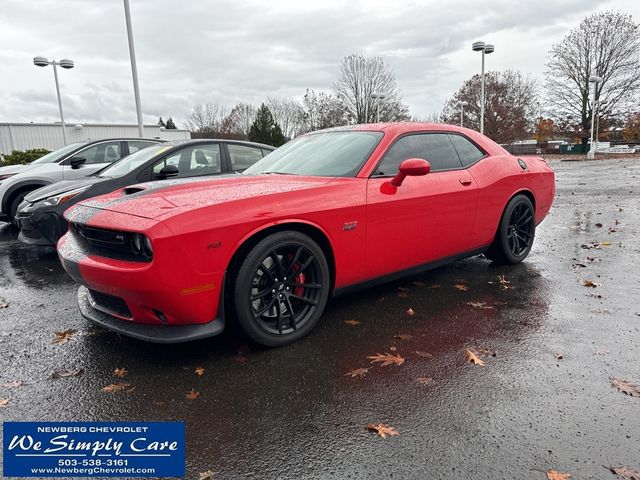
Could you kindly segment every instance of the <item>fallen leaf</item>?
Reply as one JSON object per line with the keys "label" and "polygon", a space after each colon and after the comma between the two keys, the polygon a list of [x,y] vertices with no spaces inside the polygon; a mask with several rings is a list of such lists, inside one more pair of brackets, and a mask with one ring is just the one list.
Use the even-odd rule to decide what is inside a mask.
{"label": "fallen leaf", "polygon": [[434,383],[434,382],[433,378],[424,376],[423,377],[419,377],[416,379],[418,383],[419,383],[423,385],[429,385]]}
{"label": "fallen leaf", "polygon": [[6,300],[2,297],[0,297],[0,309],[9,307],[8,306],[8,304]]}
{"label": "fallen leaf", "polygon": [[467,360],[468,363],[474,363],[475,365],[482,366],[480,367],[485,366],[485,362],[478,358],[476,354],[472,351],[466,348],[465,352],[465,356]]}
{"label": "fallen leaf", "polygon": [[467,306],[468,305],[474,308],[485,309],[493,309],[493,306],[487,305],[486,302],[467,302]]}
{"label": "fallen leaf", "polygon": [[611,242],[609,241],[605,241],[600,243],[601,246],[611,246]]}
{"label": "fallen leaf", "polygon": [[207,471],[199,473],[199,480],[213,480],[213,479],[215,472],[214,472],[211,470],[207,470]]}
{"label": "fallen leaf", "polygon": [[116,368],[114,371],[114,375],[117,377],[121,378],[125,377],[128,373],[128,371],[124,368]]}
{"label": "fallen leaf", "polygon": [[411,308],[409,308],[406,310],[406,314],[409,316],[411,316],[415,315],[415,311]]}
{"label": "fallen leaf", "polygon": [[409,334],[398,334],[394,336],[395,339],[402,340],[408,340],[412,338],[413,338],[413,336]]}
{"label": "fallen leaf", "polygon": [[435,284],[433,285],[432,285],[428,288],[434,289],[441,288],[441,285],[439,284]]}
{"label": "fallen leaf", "polygon": [[631,469],[626,467],[603,467],[608,469],[608,470],[626,480],[640,480],[640,471]]}
{"label": "fallen leaf", "polygon": [[564,359],[564,354],[559,352],[555,353],[555,355],[557,360],[561,360]]}
{"label": "fallen leaf", "polygon": [[603,226],[603,224],[601,223],[597,223],[596,222],[595,227],[600,228],[604,227]]}
{"label": "fallen leaf", "polygon": [[571,474],[565,473],[561,473],[557,471],[553,470],[549,470],[546,474],[548,480],[568,480],[571,476]]}
{"label": "fallen leaf", "polygon": [[589,262],[599,262],[602,260],[599,258],[587,256],[586,259]]}
{"label": "fallen leaf", "polygon": [[6,407],[8,405],[9,401],[9,399],[0,399],[0,408]]}
{"label": "fallen leaf", "polygon": [[129,383],[114,383],[116,384],[111,384],[104,387],[102,389],[104,392],[111,393],[122,391],[127,389],[131,386],[130,385]]}
{"label": "fallen leaf", "polygon": [[633,397],[640,397],[640,387],[631,383],[628,381],[616,378],[611,378],[611,385],[619,390],[623,393]]}
{"label": "fallen leaf", "polygon": [[71,377],[75,377],[79,376],[83,374],[85,370],[84,368],[80,368],[75,370],[63,369],[54,371],[51,375],[51,379],[55,379]]}
{"label": "fallen leaf", "polygon": [[389,353],[379,354],[381,353],[377,353],[372,356],[366,357],[371,360],[371,363],[377,363],[375,362],[382,364],[379,366],[386,366],[394,364],[398,367],[404,363],[405,359],[399,355],[393,355]]}
{"label": "fallen leaf", "polygon": [[423,287],[427,285],[426,284],[422,282],[418,281],[414,281],[413,283],[412,281],[412,285],[419,287]]}
{"label": "fallen leaf", "polygon": [[51,343],[56,344],[63,344],[67,342],[72,339],[73,335],[78,331],[75,329],[66,329],[68,330],[54,332],[55,337],[54,338]]}
{"label": "fallen leaf", "polygon": [[580,263],[574,263],[573,266],[575,268],[586,268],[588,267],[584,264]]}
{"label": "fallen leaf", "polygon": [[505,275],[499,275],[498,278],[499,283],[504,290],[514,288],[511,286],[511,282],[507,279]]}
{"label": "fallen leaf", "polygon": [[20,380],[16,380],[14,381],[5,383],[3,386],[5,388],[10,389],[19,387],[25,384]]}
{"label": "fallen leaf", "polygon": [[468,287],[464,284],[455,284],[453,287],[461,291],[467,291],[468,289]]}
{"label": "fallen leaf", "polygon": [[584,280],[583,285],[584,286],[590,288],[595,288],[601,285],[598,283],[596,283],[590,280]]}
{"label": "fallen leaf", "polygon": [[619,230],[615,229],[617,228],[609,227],[608,232],[611,233],[615,233]]}
{"label": "fallen leaf", "polygon": [[200,392],[193,389],[190,390],[190,391],[186,393],[185,397],[189,400],[193,400],[197,399],[200,395]]}
{"label": "fallen leaf", "polygon": [[344,323],[350,326],[356,326],[360,324],[361,322],[357,320],[353,319],[349,319],[351,320],[345,320]]}
{"label": "fallen leaf", "polygon": [[433,355],[425,351],[415,351],[415,355],[416,354],[421,357],[426,358],[433,358]]}
{"label": "fallen leaf", "polygon": [[394,428],[387,424],[373,424],[369,423],[367,426],[367,431],[374,432],[380,436],[380,437],[385,438],[388,436],[398,436],[399,434]]}
{"label": "fallen leaf", "polygon": [[370,368],[356,368],[358,369],[353,369],[348,371],[345,375],[345,376],[349,376],[352,378],[361,378],[365,376],[368,372]]}
{"label": "fallen leaf", "polygon": [[205,372],[205,368],[201,367],[196,367],[194,371],[198,376],[202,376]]}

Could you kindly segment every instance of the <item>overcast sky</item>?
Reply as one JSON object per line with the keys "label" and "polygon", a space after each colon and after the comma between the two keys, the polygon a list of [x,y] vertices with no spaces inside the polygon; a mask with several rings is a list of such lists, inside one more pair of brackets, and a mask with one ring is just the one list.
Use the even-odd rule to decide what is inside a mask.
{"label": "overcast sky", "polygon": [[[487,69],[516,68],[542,80],[546,52],[586,15],[609,8],[630,14],[640,21],[640,0],[595,1],[591,0],[434,1],[376,0],[265,1],[243,0],[206,1],[130,0],[145,123],[155,123],[159,116],[171,116],[181,128],[196,103],[216,102],[230,108],[240,101],[257,104],[268,97],[302,97],[306,88],[330,92],[342,58],[352,53],[381,56],[394,70],[404,101],[418,119],[439,111],[464,80],[480,70],[480,55],[470,49],[476,39],[495,44],[495,52],[487,57]],[[75,60],[75,70],[58,70],[67,123],[110,122],[136,123],[136,116],[122,0],[0,0],[0,122],[59,121],[52,68],[36,68],[31,61],[35,55]]]}

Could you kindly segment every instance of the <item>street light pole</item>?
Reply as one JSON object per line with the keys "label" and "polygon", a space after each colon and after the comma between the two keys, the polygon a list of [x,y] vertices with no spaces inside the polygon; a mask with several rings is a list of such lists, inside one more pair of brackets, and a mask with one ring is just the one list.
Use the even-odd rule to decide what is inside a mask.
{"label": "street light pole", "polygon": [[464,106],[465,106],[469,103],[465,101],[459,101],[455,104],[459,107],[460,111],[460,126],[463,127],[464,111]]}
{"label": "street light pole", "polygon": [[44,57],[38,56],[33,58],[34,65],[41,67],[45,67],[49,65],[53,65],[54,78],[61,122],[62,132],[64,145],[67,145],[66,128],[64,117],[58,78],[57,71],[57,65],[65,69],[70,69],[74,68],[74,61],[67,59],[61,59],[59,62],[55,60],[50,61]]}
{"label": "street light pole", "polygon": [[592,110],[591,127],[591,138],[590,149],[587,155],[587,159],[595,159],[594,136],[594,127],[596,108],[596,94],[597,84],[601,82],[603,78],[596,76],[590,76],[588,82],[593,84]]}
{"label": "street light pole", "polygon": [[596,117],[597,115],[596,122],[595,138],[596,144],[596,154],[597,152],[597,148],[599,145],[599,125],[600,111],[601,107],[607,103],[605,99],[602,101],[598,100],[597,104]]}
{"label": "street light pole", "polygon": [[373,93],[369,96],[376,101],[376,122],[377,124],[380,120],[379,114],[380,106],[380,102],[387,96],[383,94]]}
{"label": "street light pole", "polygon": [[139,136],[144,138],[144,133],[142,113],[139,87],[134,43],[133,38],[130,11],[129,4],[129,0],[123,0],[124,2],[125,18],[128,38],[128,42],[134,89],[134,93],[138,125]]}
{"label": "street light pole", "polygon": [[494,52],[494,45],[490,44],[487,44],[483,41],[478,41],[473,43],[472,48],[473,51],[481,51],[482,58],[481,65],[481,87],[480,110],[480,133],[484,134],[484,121],[485,99],[485,77],[484,73],[485,67],[485,54],[489,54]]}

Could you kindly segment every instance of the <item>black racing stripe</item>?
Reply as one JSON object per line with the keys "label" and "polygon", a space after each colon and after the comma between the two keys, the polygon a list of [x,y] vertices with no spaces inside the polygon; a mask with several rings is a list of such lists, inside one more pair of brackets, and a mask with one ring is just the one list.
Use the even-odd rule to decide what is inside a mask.
{"label": "black racing stripe", "polygon": [[[142,198],[153,193],[157,193],[178,186],[186,184],[212,181],[226,178],[237,177],[237,174],[230,174],[226,175],[220,175],[208,178],[197,177],[182,179],[176,179],[150,182],[128,186],[122,188],[132,188],[138,186],[144,187],[144,190],[132,194],[126,195],[109,200],[88,199],[81,202],[77,206],[73,211],[73,215],[69,214],[68,219],[75,222],[81,223],[85,223],[96,213],[94,209],[103,210],[107,210],[111,207]],[[94,212],[86,217],[80,207],[89,207]]]}

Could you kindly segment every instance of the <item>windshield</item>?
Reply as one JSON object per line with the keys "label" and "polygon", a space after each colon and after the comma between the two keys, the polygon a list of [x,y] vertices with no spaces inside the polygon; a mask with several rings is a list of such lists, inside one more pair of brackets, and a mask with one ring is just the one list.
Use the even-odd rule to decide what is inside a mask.
{"label": "windshield", "polygon": [[251,167],[245,170],[244,174],[251,175],[272,173],[298,175],[344,177],[350,177],[356,175],[380,140],[383,136],[383,132],[341,131],[305,135],[295,139],[266,156]]}
{"label": "windshield", "polygon": [[156,156],[172,147],[171,145],[157,145],[142,149],[110,165],[96,173],[95,175],[99,177],[106,178],[119,177],[132,171]]}
{"label": "windshield", "polygon": [[60,160],[64,157],[69,153],[87,143],[85,142],[76,142],[78,143],[73,143],[54,151],[47,154],[30,163],[34,164],[49,163],[54,163]]}

